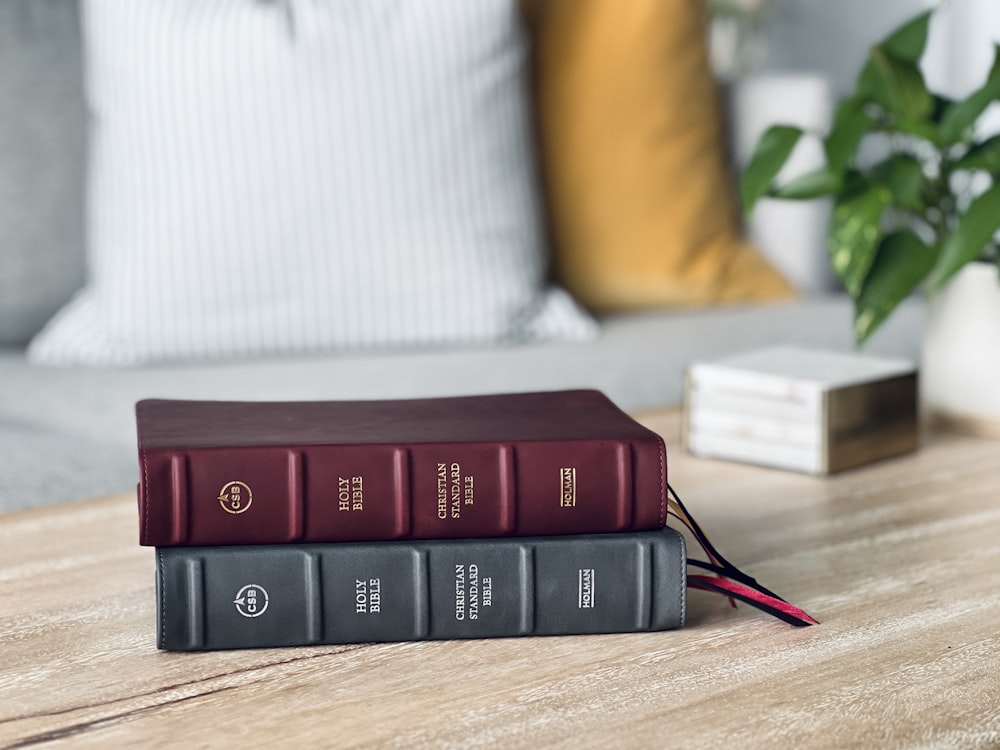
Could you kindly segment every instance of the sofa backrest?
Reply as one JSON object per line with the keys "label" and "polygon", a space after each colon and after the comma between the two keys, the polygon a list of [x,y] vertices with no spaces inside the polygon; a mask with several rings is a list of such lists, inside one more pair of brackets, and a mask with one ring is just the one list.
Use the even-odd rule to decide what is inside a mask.
{"label": "sofa backrest", "polygon": [[84,191],[87,129],[82,80],[82,53],[77,0],[0,0],[0,345],[24,344],[84,282]]}

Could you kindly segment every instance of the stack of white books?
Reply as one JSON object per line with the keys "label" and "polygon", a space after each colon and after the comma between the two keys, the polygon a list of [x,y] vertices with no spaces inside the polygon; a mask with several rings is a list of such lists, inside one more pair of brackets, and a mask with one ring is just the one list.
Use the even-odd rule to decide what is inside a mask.
{"label": "stack of white books", "polygon": [[695,363],[687,370],[684,424],[687,450],[698,456],[746,462],[819,475],[827,474],[915,450],[919,444],[917,370],[912,362],[853,353],[828,352],[791,347],[776,347],[737,355],[719,361]]}

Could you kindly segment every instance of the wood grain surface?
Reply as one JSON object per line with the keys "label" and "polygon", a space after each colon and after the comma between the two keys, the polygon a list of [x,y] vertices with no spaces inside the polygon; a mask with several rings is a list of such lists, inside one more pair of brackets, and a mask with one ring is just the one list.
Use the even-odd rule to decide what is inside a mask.
{"label": "wood grain surface", "polygon": [[484,747],[997,748],[1000,740],[1000,442],[941,434],[927,436],[919,453],[826,479],[691,458],[678,449],[678,415],[666,412],[642,417],[668,439],[671,482],[719,548],[733,561],[823,622],[800,630],[706,593],[690,592],[688,627],[665,633],[364,645],[183,654],[158,652],[154,644],[153,551],[138,546],[135,498],[131,495],[0,516],[0,747],[286,747]]}

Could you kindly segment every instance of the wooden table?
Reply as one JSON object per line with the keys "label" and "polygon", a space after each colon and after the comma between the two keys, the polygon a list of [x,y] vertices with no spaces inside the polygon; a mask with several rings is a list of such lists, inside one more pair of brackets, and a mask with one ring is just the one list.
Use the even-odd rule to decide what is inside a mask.
{"label": "wooden table", "polygon": [[932,434],[918,454],[824,480],[758,468],[693,459],[678,448],[678,416],[664,412],[643,419],[669,440],[671,481],[723,554],[823,622],[820,626],[797,630],[745,606],[735,610],[714,594],[690,593],[688,626],[680,631],[646,634],[371,645],[185,654],[158,652],[154,645],[153,551],[138,547],[133,495],[0,516],[0,746],[147,747],[169,746],[284,747],[303,743],[349,747],[836,747],[1000,748],[1000,442]]}

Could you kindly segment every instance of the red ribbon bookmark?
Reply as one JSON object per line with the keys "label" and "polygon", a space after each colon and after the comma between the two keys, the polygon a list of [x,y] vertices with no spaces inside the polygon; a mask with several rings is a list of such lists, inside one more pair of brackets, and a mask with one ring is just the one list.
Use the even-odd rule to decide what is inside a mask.
{"label": "red ribbon bookmark", "polygon": [[713,573],[715,577],[693,573],[687,576],[688,587],[727,595],[734,607],[738,599],[794,626],[808,626],[820,623],[803,610],[791,604],[759,583],[727,560],[720,554],[688,511],[673,488],[668,483],[668,512],[677,519],[689,530],[708,557],[710,563],[688,557],[687,565]]}

